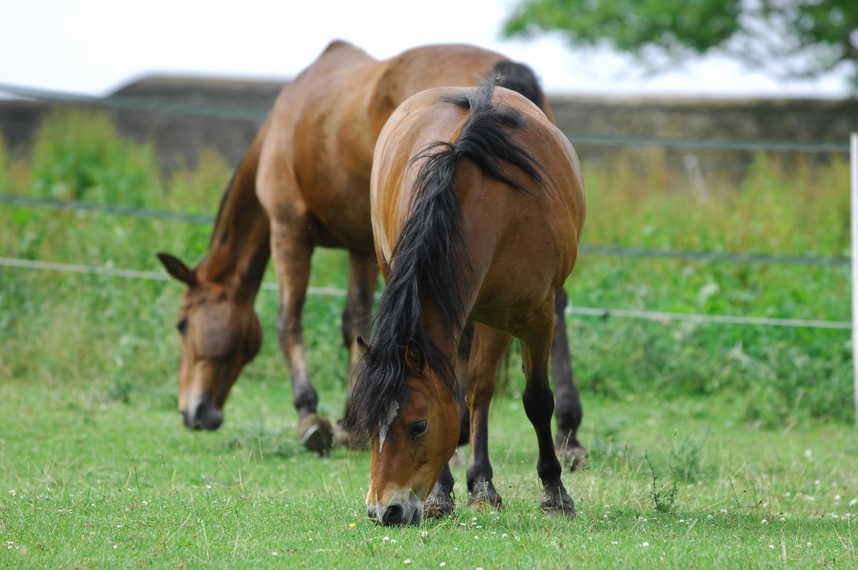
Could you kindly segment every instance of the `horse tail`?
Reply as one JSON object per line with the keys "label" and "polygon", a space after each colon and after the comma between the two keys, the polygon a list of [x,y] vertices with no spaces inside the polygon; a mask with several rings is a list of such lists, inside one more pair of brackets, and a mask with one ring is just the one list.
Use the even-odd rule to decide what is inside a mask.
{"label": "horse tail", "polygon": [[508,60],[504,60],[496,63],[492,69],[490,77],[496,77],[496,84],[517,92],[524,96],[545,112],[545,96],[538,79],[532,69],[528,66],[524,64]]}
{"label": "horse tail", "polygon": [[381,299],[368,349],[362,365],[357,369],[346,417],[347,429],[368,433],[386,417],[392,400],[401,395],[409,372],[415,357],[442,378],[451,390],[455,390],[454,366],[449,357],[432,342],[422,327],[423,300],[429,300],[437,311],[442,325],[448,331],[460,330],[466,318],[465,295],[468,285],[469,269],[462,231],[462,213],[455,185],[457,166],[463,160],[471,160],[488,177],[526,193],[526,188],[503,172],[502,161],[515,166],[535,181],[541,181],[540,166],[528,152],[511,138],[508,131],[524,126],[525,117],[513,108],[493,106],[492,101],[496,80],[490,79],[477,89],[446,96],[441,100],[469,111],[468,118],[455,142],[436,142],[429,145],[410,160],[423,160],[415,180],[411,211],[403,226],[391,256],[388,282]]}

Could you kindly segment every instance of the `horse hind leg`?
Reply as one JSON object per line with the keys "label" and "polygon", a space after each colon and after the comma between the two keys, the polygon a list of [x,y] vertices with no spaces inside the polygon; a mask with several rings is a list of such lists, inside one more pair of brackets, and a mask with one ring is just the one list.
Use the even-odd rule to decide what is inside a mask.
{"label": "horse hind leg", "polygon": [[494,392],[498,365],[511,340],[511,336],[507,333],[482,325],[476,325],[469,366],[468,402],[470,411],[470,446],[472,463],[467,473],[467,482],[469,493],[469,505],[476,508],[488,505],[498,508],[502,508],[502,501],[493,484],[493,470],[489,459],[488,444],[488,415],[490,403]]}
{"label": "horse hind leg", "polygon": [[557,430],[555,440],[555,448],[562,462],[572,471],[581,466],[586,461],[587,452],[576,437],[582,420],[583,414],[579,393],[574,380],[574,374],[566,329],[565,310],[568,301],[566,291],[561,288],[557,293],[555,301],[555,315],[554,336],[551,354],[551,376],[554,382],[556,404]]}
{"label": "horse hind leg", "polygon": [[553,395],[548,382],[548,364],[554,318],[553,309],[549,305],[543,313],[532,320],[529,330],[523,339],[523,360],[526,383],[523,399],[525,411],[536,432],[539,454],[537,465],[537,471],[543,485],[542,511],[548,513],[561,513],[570,517],[575,517],[574,503],[564,487],[561,480],[562,468],[556,454],[554,444],[551,437],[551,418],[554,407]]}
{"label": "horse hind leg", "polygon": [[272,252],[278,279],[280,294],[277,328],[280,348],[287,362],[292,383],[293,403],[299,415],[298,433],[305,447],[321,455],[327,454],[332,447],[333,433],[330,423],[317,414],[318,395],[309,378],[303,339],[302,312],[309,280],[310,262],[313,248],[310,240],[294,233],[293,227],[302,227],[297,224],[282,224],[272,222]]}

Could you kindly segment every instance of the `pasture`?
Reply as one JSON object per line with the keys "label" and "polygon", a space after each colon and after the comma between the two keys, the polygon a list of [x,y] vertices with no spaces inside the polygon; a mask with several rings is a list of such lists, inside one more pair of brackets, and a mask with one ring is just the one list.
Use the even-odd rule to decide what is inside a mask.
{"label": "pasture", "polygon": [[[533,434],[520,403],[522,380],[514,353],[492,409],[490,439],[496,479],[506,510],[473,512],[467,508],[463,465],[454,469],[458,499],[454,517],[413,528],[380,528],[368,521],[363,504],[369,470],[369,454],[338,449],[327,459],[307,454],[299,444],[286,371],[274,340],[275,294],[263,289],[256,303],[266,336],[262,352],[242,375],[226,408],[226,423],[217,433],[192,433],[181,427],[175,392],[179,341],[173,325],[182,287],[175,283],[1,268],[0,290],[0,567],[112,567],[121,566],[226,567],[493,567],[812,566],[855,567],[858,505],[858,443],[852,423],[849,331],[571,318],[567,322],[585,414],[581,435],[592,456],[587,469],[563,477],[579,513],[575,522],[541,516]],[[658,150],[651,150],[644,171],[632,160],[584,168],[589,209],[584,242],[660,248],[838,256],[848,254],[848,178],[845,160],[812,161],[809,157],[759,154],[742,180],[712,175],[708,197],[683,192]],[[849,276],[847,267],[689,262],[584,255],[567,286],[572,305],[703,313],[848,320]],[[0,192],[211,214],[231,170],[210,152],[196,165],[161,177],[150,147],[119,139],[105,115],[55,113],[40,130],[30,156],[10,158],[0,147]],[[0,207],[0,256],[156,271],[156,250],[198,261],[207,246],[209,228],[203,225],[4,205]],[[325,415],[338,418],[344,401],[346,360],[339,333],[341,297],[311,296],[304,314],[310,366]],[[340,252],[322,251],[315,256],[311,285],[343,288],[347,261]]]}

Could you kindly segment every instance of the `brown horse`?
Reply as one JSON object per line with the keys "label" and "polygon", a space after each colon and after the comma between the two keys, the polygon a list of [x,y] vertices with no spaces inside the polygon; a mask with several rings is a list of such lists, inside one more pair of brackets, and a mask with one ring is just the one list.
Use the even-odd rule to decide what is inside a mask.
{"label": "brown horse", "polygon": [[[501,74],[501,83],[524,94],[551,114],[537,81],[530,69],[493,52],[466,45],[441,45],[415,48],[389,60],[377,61],[352,44],[336,40],[305,70],[282,90],[271,112],[237,169],[222,200],[206,257],[194,270],[169,254],[158,254],[168,273],[187,285],[177,325],[182,337],[182,361],[179,377],[179,407],[188,428],[216,429],[222,424],[224,403],[241,370],[257,353],[262,335],[253,306],[269,256],[273,256],[280,289],[278,324],[279,343],[290,370],[294,404],[300,416],[299,431],[306,446],[321,453],[331,446],[331,425],[317,416],[318,395],[310,381],[303,345],[301,314],[307,290],[311,256],[315,245],[349,250],[350,268],[346,305],[342,318],[343,343],[356,361],[355,338],[368,335],[371,306],[377,278],[369,209],[369,182],[374,144],[384,123],[397,106],[409,96],[426,88],[445,85],[476,85],[490,75]],[[558,326],[556,356],[558,389],[566,396],[559,422],[558,444],[577,458],[584,453],[574,436],[581,419],[581,409],[571,372],[565,326]]]}
{"label": "brown horse", "polygon": [[577,158],[568,140],[535,105],[519,94],[488,81],[479,88],[434,88],[407,99],[389,119],[376,145],[371,182],[371,209],[377,259],[387,282],[371,339],[356,374],[347,410],[347,426],[371,435],[372,467],[367,503],[369,516],[382,524],[420,523],[424,502],[432,491],[432,516],[450,511],[452,480],[447,464],[460,437],[453,358],[468,319],[477,323],[469,364],[468,394],[472,464],[467,474],[470,503],[500,506],[501,501],[493,485],[487,445],[487,419],[498,363],[514,335],[521,340],[526,384],[523,399],[525,411],[536,432],[539,452],[537,471],[543,485],[542,510],[574,516],[574,506],[561,481],[561,467],[550,435],[554,402],[548,379],[556,295],[575,264],[585,208]]}

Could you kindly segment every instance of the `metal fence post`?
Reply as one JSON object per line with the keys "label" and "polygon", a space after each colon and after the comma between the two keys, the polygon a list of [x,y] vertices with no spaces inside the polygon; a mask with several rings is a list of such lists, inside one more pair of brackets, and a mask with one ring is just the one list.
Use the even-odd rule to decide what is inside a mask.
{"label": "metal fence post", "polygon": [[855,409],[855,419],[858,424],[858,133],[852,133],[850,137],[850,158],[851,186],[850,190],[851,218],[851,276],[852,294],[851,298],[852,304],[852,348],[853,370],[853,397]]}

